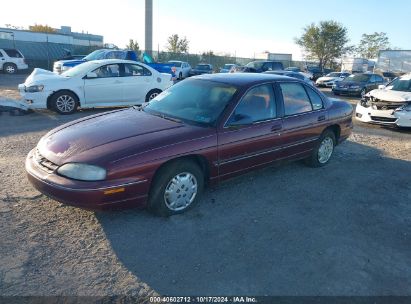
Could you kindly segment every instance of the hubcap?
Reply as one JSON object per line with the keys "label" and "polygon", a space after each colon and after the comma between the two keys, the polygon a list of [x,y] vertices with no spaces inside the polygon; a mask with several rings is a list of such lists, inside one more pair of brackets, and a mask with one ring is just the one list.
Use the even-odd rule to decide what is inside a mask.
{"label": "hubcap", "polygon": [[67,95],[62,95],[57,98],[56,105],[58,110],[65,113],[70,112],[74,109],[75,105],[75,101],[71,96]]}
{"label": "hubcap", "polygon": [[180,211],[188,207],[194,200],[197,194],[198,189],[198,185],[196,177],[193,174],[186,172],[177,175],[170,180],[165,189],[164,198],[165,203],[168,208],[173,211]]}
{"label": "hubcap", "polygon": [[329,137],[325,137],[321,143],[321,144],[318,151],[318,161],[322,164],[327,163],[330,158],[333,152],[334,144],[333,140]]}
{"label": "hubcap", "polygon": [[159,93],[155,92],[156,93],[152,93],[149,97],[149,100],[151,100],[155,98],[155,97],[159,95]]}
{"label": "hubcap", "polygon": [[15,68],[12,66],[7,66],[6,69],[7,72],[10,73],[14,73],[15,72]]}

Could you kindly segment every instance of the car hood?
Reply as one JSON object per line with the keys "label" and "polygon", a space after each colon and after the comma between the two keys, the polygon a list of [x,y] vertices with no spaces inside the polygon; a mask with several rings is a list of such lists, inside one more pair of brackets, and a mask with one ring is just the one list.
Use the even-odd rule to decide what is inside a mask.
{"label": "car hood", "polygon": [[24,85],[28,86],[32,85],[36,83],[63,80],[69,79],[60,75],[59,75],[47,70],[36,68],[35,68],[31,74],[27,77],[24,83]]}
{"label": "car hood", "polygon": [[361,82],[349,81],[339,81],[338,84],[340,86],[351,86],[356,85],[360,86],[365,84],[365,82]]}
{"label": "car hood", "polygon": [[368,93],[368,95],[373,97],[384,101],[397,102],[402,102],[411,101],[411,92],[397,91],[393,90],[381,89],[377,89]]}
{"label": "car hood", "polygon": [[86,60],[82,59],[80,60],[62,60],[58,61],[59,64],[60,62],[62,66],[66,66],[73,67],[82,63],[86,62]]}
{"label": "car hood", "polygon": [[113,162],[119,159],[171,145],[193,138],[206,136],[213,129],[197,127],[151,115],[133,108],[120,110],[91,116],[65,124],[49,132],[39,141],[38,148],[40,153],[55,164],[60,165],[69,162],[83,162],[97,164]]}
{"label": "car hood", "polygon": [[316,80],[318,81],[328,81],[335,80],[339,77],[321,77]]}

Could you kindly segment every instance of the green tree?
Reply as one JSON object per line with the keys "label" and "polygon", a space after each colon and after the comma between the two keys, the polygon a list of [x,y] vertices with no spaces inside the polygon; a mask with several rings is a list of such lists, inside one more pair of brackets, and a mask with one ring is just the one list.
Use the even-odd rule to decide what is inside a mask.
{"label": "green tree", "polygon": [[29,30],[35,32],[51,33],[55,33],[56,31],[57,30],[47,25],[35,24],[36,25],[29,26]]}
{"label": "green tree", "polygon": [[353,47],[351,46],[347,46],[348,41],[347,30],[343,25],[334,21],[322,21],[317,25],[313,23],[304,28],[304,32],[301,37],[295,39],[296,44],[303,48],[306,53],[307,60],[319,60],[319,66],[322,70],[326,66],[330,65],[334,60],[351,51]]}
{"label": "green tree", "polygon": [[134,39],[129,39],[129,44],[126,45],[126,49],[129,49],[135,51],[138,56],[139,56],[141,51],[140,52],[140,48],[138,42],[133,40]]}
{"label": "green tree", "polygon": [[359,44],[355,50],[358,55],[364,58],[370,59],[373,58],[377,58],[379,51],[383,49],[389,49],[390,45],[389,40],[386,33],[382,32],[375,32],[372,34],[363,34],[361,40]]}
{"label": "green tree", "polygon": [[177,53],[187,53],[189,49],[189,41],[185,38],[187,37],[181,38],[176,34],[172,34],[167,40],[167,43],[166,48],[168,52]]}

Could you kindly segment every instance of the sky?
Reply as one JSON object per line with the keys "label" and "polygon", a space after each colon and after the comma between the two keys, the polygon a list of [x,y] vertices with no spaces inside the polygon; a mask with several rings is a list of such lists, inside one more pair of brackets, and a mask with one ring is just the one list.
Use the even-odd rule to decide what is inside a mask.
{"label": "sky", "polygon": [[[256,54],[266,51],[274,53],[293,53],[293,60],[301,60],[303,55],[301,49],[294,43],[294,39],[302,35],[305,26],[325,20],[333,20],[339,22],[348,29],[349,44],[357,45],[363,33],[385,32],[389,38],[391,46],[411,50],[411,35],[409,35],[409,20],[411,9],[411,1],[405,0],[382,1],[378,0],[309,0],[290,0],[286,1],[262,0],[153,0],[153,49],[165,50],[168,36],[175,34],[189,39],[189,53],[199,53],[211,50],[215,53],[230,54],[240,57],[252,57]],[[0,27],[9,24],[26,27],[35,24],[45,24],[57,28],[61,26],[71,26],[73,31],[104,35],[104,43],[112,43],[123,48],[131,38],[138,41],[140,48],[144,49],[144,32],[145,0],[119,0],[115,1],[77,0],[64,1],[48,0],[20,0],[18,9],[15,14],[1,14]]]}

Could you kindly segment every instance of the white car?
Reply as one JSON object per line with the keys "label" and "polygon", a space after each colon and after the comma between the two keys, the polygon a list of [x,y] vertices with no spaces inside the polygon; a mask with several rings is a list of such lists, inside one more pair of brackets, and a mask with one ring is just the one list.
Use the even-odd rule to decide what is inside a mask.
{"label": "white car", "polygon": [[0,49],[0,70],[3,70],[3,72],[9,74],[13,74],[17,72],[19,70],[23,70],[28,69],[28,65],[26,64],[25,59],[23,55],[19,50],[15,49]]}
{"label": "white car", "polygon": [[316,85],[320,87],[332,87],[336,82],[344,80],[344,79],[352,74],[345,72],[333,72],[326,75],[327,76],[319,77],[316,81]]}
{"label": "white car", "polygon": [[190,73],[191,67],[189,63],[181,61],[176,61],[173,60],[168,62],[168,63],[172,63],[176,69],[175,74],[178,79],[181,79],[186,78],[190,76]]}
{"label": "white car", "polygon": [[411,74],[408,74],[396,79],[385,87],[383,86],[366,94],[362,100],[356,105],[356,119],[362,122],[379,124],[394,125],[400,127],[411,127]]}
{"label": "white car", "polygon": [[49,71],[37,69],[26,79],[25,83],[18,86],[21,96],[31,109],[51,109],[61,114],[70,114],[75,112],[78,106],[82,108],[107,107],[138,105],[147,102],[172,85],[173,83],[171,74],[161,73],[144,64],[133,61],[114,59],[108,59],[85,62],[59,75]]}

